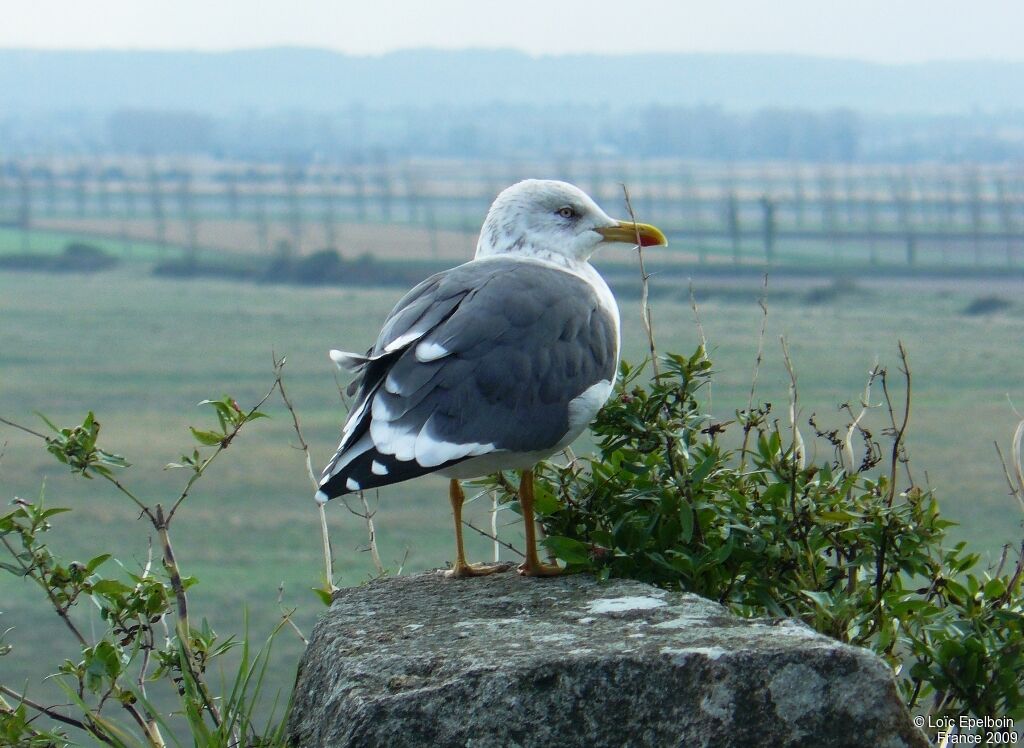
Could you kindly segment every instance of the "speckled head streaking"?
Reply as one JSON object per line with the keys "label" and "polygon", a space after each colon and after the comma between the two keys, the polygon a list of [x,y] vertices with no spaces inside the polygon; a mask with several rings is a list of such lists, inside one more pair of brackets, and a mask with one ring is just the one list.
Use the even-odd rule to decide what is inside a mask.
{"label": "speckled head streaking", "polygon": [[[611,218],[585,192],[570,184],[561,181],[530,179],[514,184],[500,193],[493,203],[483,224],[476,252],[477,258],[508,254],[530,256],[565,264],[574,264],[586,261],[603,241],[634,241],[635,225]],[[650,244],[665,242],[659,232],[657,237],[650,235]],[[646,245],[645,234],[641,234],[641,243]],[[640,224],[640,229],[652,228]]]}

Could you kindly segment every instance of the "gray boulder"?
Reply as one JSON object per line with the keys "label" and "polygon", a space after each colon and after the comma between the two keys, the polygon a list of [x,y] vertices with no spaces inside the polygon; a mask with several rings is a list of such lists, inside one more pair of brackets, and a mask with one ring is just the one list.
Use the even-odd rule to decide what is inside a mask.
{"label": "gray boulder", "polygon": [[871,652],[840,644],[790,620],[739,619],[717,604],[694,595],[673,593],[631,581],[598,582],[582,574],[542,580],[505,573],[483,578],[450,580],[434,572],[386,579],[340,591],[314,631],[300,667],[289,731],[295,746],[558,746],[872,746],[928,746],[899,700],[890,669]]}

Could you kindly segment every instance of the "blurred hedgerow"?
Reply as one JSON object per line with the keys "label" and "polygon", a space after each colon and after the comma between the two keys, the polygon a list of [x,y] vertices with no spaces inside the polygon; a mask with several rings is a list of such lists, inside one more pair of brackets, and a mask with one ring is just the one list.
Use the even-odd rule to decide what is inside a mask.
{"label": "blurred hedgerow", "polygon": [[[565,466],[548,460],[537,471],[536,504],[550,553],[574,571],[634,579],[715,599],[739,615],[793,617],[838,640],[876,651],[898,672],[901,691],[910,709],[945,716],[965,714],[1024,718],[1024,599],[1021,594],[1023,562],[1019,548],[1013,563],[1007,548],[995,569],[982,569],[979,555],[962,543],[947,545],[946,532],[954,523],[941,517],[934,492],[913,482],[903,444],[909,418],[910,372],[900,346],[907,397],[899,407],[892,401],[888,371],[875,367],[859,410],[845,406],[850,420],[844,428],[826,432],[810,419],[816,445],[832,458],[812,463],[796,420],[795,374],[788,417],[780,424],[768,403],[737,411],[731,421],[715,421],[701,406],[701,392],[712,383],[712,365],[702,345],[692,356],[666,355],[649,381],[642,380],[643,369],[623,363],[616,392],[592,425],[598,448],[594,457],[573,459]],[[873,386],[881,389],[889,423],[885,447],[861,423]],[[505,476],[483,481],[504,502],[515,504],[515,488]],[[1010,488],[1024,500],[1019,457]],[[1018,456],[1024,423],[1013,444]]]}

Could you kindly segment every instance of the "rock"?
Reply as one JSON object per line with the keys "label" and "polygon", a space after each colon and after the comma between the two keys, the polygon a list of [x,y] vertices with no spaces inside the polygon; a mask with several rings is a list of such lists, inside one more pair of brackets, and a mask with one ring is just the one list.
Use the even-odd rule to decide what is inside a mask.
{"label": "rock", "polygon": [[289,731],[295,746],[558,746],[873,746],[927,746],[899,699],[890,669],[871,652],[835,642],[791,620],[739,619],[721,606],[692,594],[672,593],[636,582],[616,580],[602,584],[583,574],[542,580],[510,573],[454,581],[435,573],[381,580],[341,591],[315,629],[300,667]]}

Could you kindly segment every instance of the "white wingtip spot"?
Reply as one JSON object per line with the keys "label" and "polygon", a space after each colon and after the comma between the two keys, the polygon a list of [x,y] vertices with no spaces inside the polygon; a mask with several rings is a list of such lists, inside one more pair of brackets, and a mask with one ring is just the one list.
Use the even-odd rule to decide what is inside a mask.
{"label": "white wingtip spot", "polygon": [[318,490],[314,496],[315,501],[319,504],[325,504],[329,501],[329,497],[324,491]]}
{"label": "white wingtip spot", "polygon": [[388,470],[386,466],[379,462],[375,460],[371,462],[371,470],[373,474],[383,476],[388,474]]}
{"label": "white wingtip spot", "polygon": [[447,356],[450,352],[437,342],[431,341],[425,341],[418,344],[415,351],[416,359],[421,362],[430,362]]}
{"label": "white wingtip spot", "polygon": [[360,484],[355,480],[349,477],[346,481],[346,488],[351,491],[356,491],[360,490]]}

